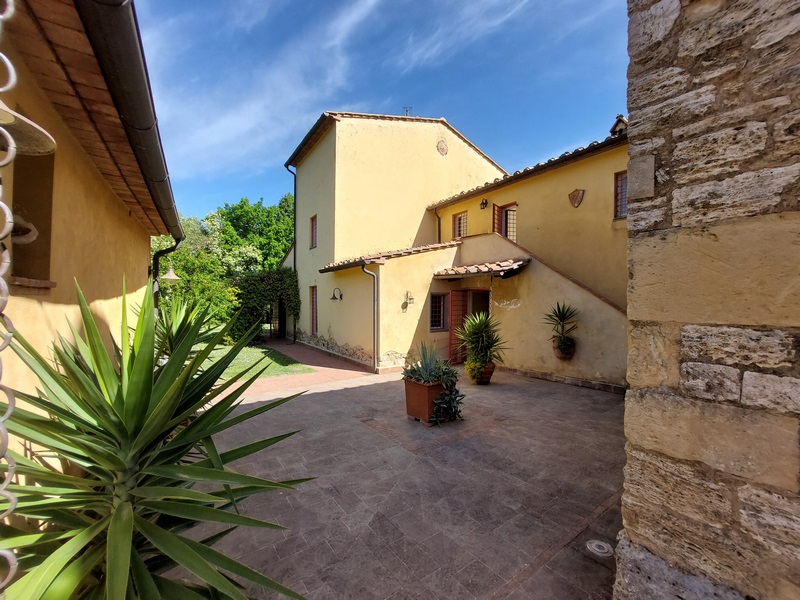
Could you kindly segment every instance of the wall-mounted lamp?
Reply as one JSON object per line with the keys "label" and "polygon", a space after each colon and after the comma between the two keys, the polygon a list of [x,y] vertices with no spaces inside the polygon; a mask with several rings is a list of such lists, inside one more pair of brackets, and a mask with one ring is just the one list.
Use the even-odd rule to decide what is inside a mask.
{"label": "wall-mounted lamp", "polygon": [[[331,298],[329,299],[333,301],[339,300],[340,302],[343,298],[343,294],[339,287],[334,288]],[[338,295],[337,297],[337,293],[338,291]]]}
{"label": "wall-mounted lamp", "polygon": [[481,210],[486,209],[488,205],[488,199],[485,198],[480,202],[480,206]]}
{"label": "wall-mounted lamp", "polygon": [[174,272],[172,264],[172,260],[170,258],[169,265],[169,270],[158,278],[164,281],[177,281],[182,278]]}
{"label": "wall-mounted lamp", "polygon": [[405,294],[405,302],[408,304],[414,304],[414,298],[411,292],[407,291]]}

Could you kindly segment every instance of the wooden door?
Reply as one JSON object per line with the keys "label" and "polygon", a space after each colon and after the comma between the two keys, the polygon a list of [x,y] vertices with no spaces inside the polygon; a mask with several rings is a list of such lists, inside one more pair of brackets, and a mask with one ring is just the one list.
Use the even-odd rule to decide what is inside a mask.
{"label": "wooden door", "polygon": [[455,335],[455,331],[462,326],[465,319],[468,313],[468,290],[453,290],[450,292],[449,335],[449,359],[452,364],[459,364],[464,362],[466,355],[466,351],[461,347],[461,343]]}

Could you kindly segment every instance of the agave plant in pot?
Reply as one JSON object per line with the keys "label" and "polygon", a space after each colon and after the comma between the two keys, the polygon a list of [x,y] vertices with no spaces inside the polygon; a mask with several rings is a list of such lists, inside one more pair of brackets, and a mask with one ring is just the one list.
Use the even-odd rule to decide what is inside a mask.
{"label": "agave plant in pot", "polygon": [[[158,342],[152,292],[147,287],[132,337],[123,300],[120,345],[109,353],[83,294],[78,290],[83,337],[73,331],[74,343],[62,337],[53,349],[54,364],[16,334],[13,349],[40,380],[38,395],[15,392],[16,398],[36,411],[16,406],[7,429],[30,446],[27,454],[12,453],[20,480],[8,488],[18,498],[14,522],[0,526],[0,547],[15,551],[20,567],[16,581],[6,590],[9,600],[105,599],[216,598],[247,600],[239,578],[293,598],[303,597],[213,548],[212,544],[240,526],[275,528],[280,526],[240,514],[236,505],[242,500],[265,491],[291,489],[302,480],[277,482],[241,473],[226,466],[289,437],[292,433],[259,440],[220,453],[212,436],[286,402],[289,398],[234,412],[245,389],[264,371],[254,366],[220,384],[220,376],[247,342],[247,336],[210,365],[207,358],[231,328],[228,323],[197,351],[196,342],[206,326],[206,312],[197,312],[174,331],[170,349]],[[221,531],[203,536],[185,535],[196,523],[214,523]],[[186,583],[165,575],[177,565],[196,578]],[[72,468],[58,471],[51,464],[62,460]]]}
{"label": "agave plant in pot", "polygon": [[456,387],[459,373],[441,358],[434,348],[421,343],[417,354],[410,356],[403,369],[403,377],[405,384],[407,417],[428,424],[439,424],[443,421],[461,420],[461,406],[464,396]]}
{"label": "agave plant in pot", "polygon": [[488,385],[496,367],[495,362],[503,363],[502,352],[507,349],[505,342],[499,332],[499,324],[496,318],[487,312],[479,312],[468,315],[465,319],[462,326],[456,330],[455,334],[467,351],[465,366],[466,373],[472,381],[480,385]]}
{"label": "agave plant in pot", "polygon": [[557,358],[561,360],[569,360],[574,356],[576,345],[576,338],[571,334],[578,328],[577,321],[579,310],[566,303],[562,304],[557,302],[556,306],[551,308],[549,312],[545,313],[545,323],[553,326],[552,327],[553,334],[551,338],[553,345],[553,350]]}

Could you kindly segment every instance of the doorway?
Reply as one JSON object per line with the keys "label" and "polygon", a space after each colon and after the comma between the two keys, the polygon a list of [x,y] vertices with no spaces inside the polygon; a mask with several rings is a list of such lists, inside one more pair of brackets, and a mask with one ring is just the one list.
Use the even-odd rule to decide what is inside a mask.
{"label": "doorway", "polygon": [[464,290],[451,290],[450,295],[450,308],[449,355],[450,364],[462,364],[466,357],[466,350],[462,347],[461,343],[455,335],[455,331],[462,326],[464,321],[468,315],[479,312],[490,312],[490,291],[485,289],[466,289]]}

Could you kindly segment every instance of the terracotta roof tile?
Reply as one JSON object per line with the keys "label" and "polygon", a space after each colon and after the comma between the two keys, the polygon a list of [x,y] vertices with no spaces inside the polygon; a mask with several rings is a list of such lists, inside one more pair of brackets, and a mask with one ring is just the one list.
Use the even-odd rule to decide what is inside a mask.
{"label": "terracotta roof tile", "polygon": [[327,264],[319,271],[322,273],[360,266],[368,264],[383,264],[386,259],[396,258],[436,250],[457,246],[461,244],[461,240],[455,240],[453,241],[412,247],[404,249],[366,255]]}
{"label": "terracotta roof tile", "polygon": [[469,276],[492,275],[508,276],[513,272],[518,270],[531,262],[531,258],[524,258],[520,259],[510,259],[494,262],[489,262],[470,265],[457,266],[441,270],[434,274],[434,278],[441,279],[460,278]]}

